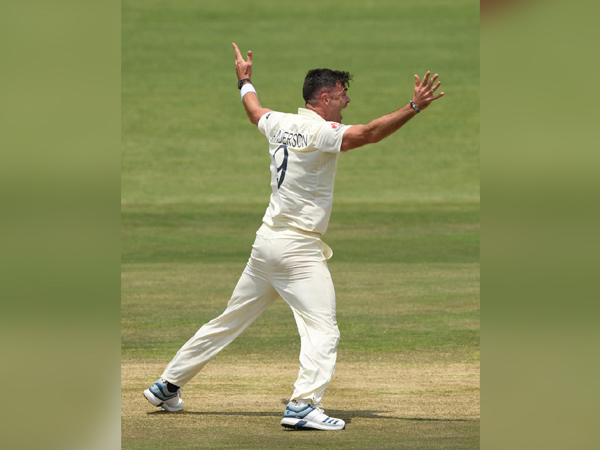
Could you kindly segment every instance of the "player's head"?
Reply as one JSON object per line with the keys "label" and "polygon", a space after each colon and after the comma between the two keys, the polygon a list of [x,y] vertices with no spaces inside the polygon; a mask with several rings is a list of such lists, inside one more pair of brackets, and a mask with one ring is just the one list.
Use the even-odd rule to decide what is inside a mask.
{"label": "player's head", "polygon": [[308,72],[305,78],[303,89],[303,96],[307,106],[319,113],[326,120],[341,122],[342,119],[341,110],[345,108],[350,101],[347,92],[352,76],[349,72],[326,69],[313,69]]}

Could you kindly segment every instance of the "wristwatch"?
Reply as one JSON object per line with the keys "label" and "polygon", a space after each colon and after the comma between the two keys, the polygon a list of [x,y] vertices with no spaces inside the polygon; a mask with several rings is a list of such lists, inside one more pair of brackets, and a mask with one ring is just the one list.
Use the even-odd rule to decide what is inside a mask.
{"label": "wristwatch", "polygon": [[240,91],[243,85],[247,80],[247,82],[251,82],[251,80],[249,78],[245,78],[238,81],[238,89],[240,89]]}

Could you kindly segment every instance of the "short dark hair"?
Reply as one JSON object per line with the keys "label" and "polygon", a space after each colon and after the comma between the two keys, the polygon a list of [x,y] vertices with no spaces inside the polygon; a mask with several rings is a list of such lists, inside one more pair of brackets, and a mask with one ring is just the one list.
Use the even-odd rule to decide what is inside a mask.
{"label": "short dark hair", "polygon": [[303,88],[303,97],[306,103],[308,103],[315,98],[318,92],[325,88],[336,88],[338,81],[345,87],[349,87],[349,82],[353,77],[348,71],[340,71],[328,69],[313,69],[308,72],[305,78]]}

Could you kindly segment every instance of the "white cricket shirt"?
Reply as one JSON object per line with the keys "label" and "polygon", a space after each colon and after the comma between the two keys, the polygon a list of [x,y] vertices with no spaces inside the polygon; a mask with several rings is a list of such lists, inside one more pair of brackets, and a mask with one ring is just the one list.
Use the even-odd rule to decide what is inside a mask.
{"label": "white cricket shirt", "polygon": [[271,158],[271,182],[272,192],[269,206],[263,218],[263,223],[272,228],[290,228],[321,235],[326,232],[332,208],[334,181],[343,135],[349,126],[327,121],[311,110],[299,108],[298,114],[289,114],[273,111],[262,115],[257,127],[269,139],[269,150]]}

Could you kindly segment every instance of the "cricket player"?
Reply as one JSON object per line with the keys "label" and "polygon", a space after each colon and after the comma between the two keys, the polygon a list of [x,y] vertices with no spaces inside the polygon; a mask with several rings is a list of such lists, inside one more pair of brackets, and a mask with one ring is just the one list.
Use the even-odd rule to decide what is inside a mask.
{"label": "cricket player", "polygon": [[342,125],[342,111],[349,103],[348,89],[351,76],[348,72],[321,69],[309,70],[304,82],[303,95],[306,105],[295,114],[278,112],[262,107],[252,82],[252,52],[248,51],[246,61],[234,42],[236,72],[243,105],[249,119],[269,141],[272,194],[248,262],[225,310],[221,315],[206,324],[180,349],[157,382],[143,393],[149,402],[168,411],[182,410],[181,389],[213,358],[237,337],[280,296],[292,309],[301,339],[300,368],[291,399],[285,410],[281,425],[291,428],[307,428],[323,430],[341,430],[345,428],[344,420],[327,416],[321,408],[322,397],[334,374],[338,344],[340,336],[336,320],[336,302],[334,288],[327,263],[333,252],[321,239],[327,228],[332,208],[334,180],[339,155],[352,149],[379,142],[396,131],[445,93],[435,94],[441,83],[427,71],[422,81],[416,74],[413,98],[399,109],[363,125]]}

